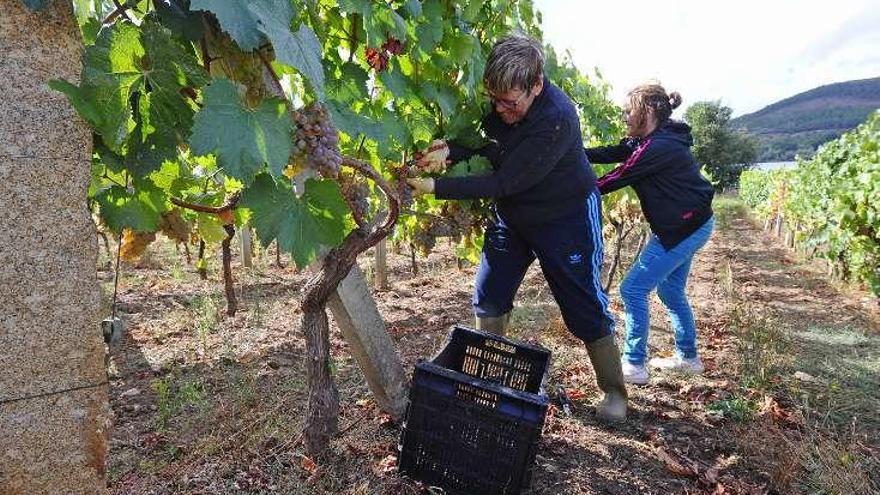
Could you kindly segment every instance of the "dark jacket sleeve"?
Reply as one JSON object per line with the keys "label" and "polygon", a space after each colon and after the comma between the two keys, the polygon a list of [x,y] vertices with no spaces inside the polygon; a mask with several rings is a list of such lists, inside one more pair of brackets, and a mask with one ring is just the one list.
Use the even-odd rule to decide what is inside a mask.
{"label": "dark jacket sleeve", "polygon": [[623,162],[632,154],[633,150],[637,147],[638,143],[635,139],[629,138],[624,138],[616,145],[591,148],[585,148],[588,159],[591,163],[598,163],[602,164]]}
{"label": "dark jacket sleeve", "polygon": [[456,199],[499,198],[516,194],[532,187],[546,177],[566,152],[565,139],[571,131],[569,122],[565,119],[547,119],[513,149],[508,150],[504,156],[498,156],[494,161],[490,158],[495,169],[492,174],[451,178],[440,178],[435,180],[435,196],[439,199]]}
{"label": "dark jacket sleeve", "polygon": [[676,149],[672,147],[652,146],[652,140],[648,139],[640,144],[625,161],[603,176],[598,179],[597,185],[602,194],[611,192],[633,184],[659,172],[675,160],[670,159],[676,153]]}

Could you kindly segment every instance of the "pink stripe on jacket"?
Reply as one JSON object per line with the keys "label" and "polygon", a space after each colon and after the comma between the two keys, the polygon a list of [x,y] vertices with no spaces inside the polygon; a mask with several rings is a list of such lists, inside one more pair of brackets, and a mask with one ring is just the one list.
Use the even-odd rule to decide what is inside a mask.
{"label": "pink stripe on jacket", "polygon": [[599,179],[597,184],[600,188],[617,179],[625,172],[629,169],[633,167],[643,154],[652,141],[651,139],[646,140],[637,147],[629,158],[609,173]]}

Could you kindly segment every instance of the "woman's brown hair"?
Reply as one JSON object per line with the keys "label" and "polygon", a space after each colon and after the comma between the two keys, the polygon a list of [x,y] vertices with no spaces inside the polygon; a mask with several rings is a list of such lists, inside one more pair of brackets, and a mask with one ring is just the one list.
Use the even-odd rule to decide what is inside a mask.
{"label": "woman's brown hair", "polygon": [[631,114],[638,120],[634,123],[636,128],[644,128],[647,124],[648,114],[648,110],[652,109],[659,125],[668,120],[671,115],[673,109],[679,107],[682,101],[681,95],[675,91],[668,93],[659,83],[645,83],[634,88],[628,93],[627,98]]}

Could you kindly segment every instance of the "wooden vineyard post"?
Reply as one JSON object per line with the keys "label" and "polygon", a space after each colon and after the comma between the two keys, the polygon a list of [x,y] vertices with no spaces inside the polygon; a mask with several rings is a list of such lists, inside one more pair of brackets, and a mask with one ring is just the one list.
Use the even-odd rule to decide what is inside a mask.
{"label": "wooden vineyard post", "polygon": [[374,287],[378,290],[387,290],[388,286],[387,277],[387,239],[384,239],[376,245],[374,263]]}
{"label": "wooden vineyard post", "polygon": [[245,225],[241,227],[241,244],[242,262],[242,266],[246,268],[253,268],[252,255],[252,239],[250,225]]}
{"label": "wooden vineyard post", "polygon": [[356,264],[349,274],[339,285],[336,292],[329,300],[328,305],[342,333],[367,380],[369,387],[381,409],[397,419],[401,418],[405,410],[407,386],[403,365],[385,326],[362,272]]}

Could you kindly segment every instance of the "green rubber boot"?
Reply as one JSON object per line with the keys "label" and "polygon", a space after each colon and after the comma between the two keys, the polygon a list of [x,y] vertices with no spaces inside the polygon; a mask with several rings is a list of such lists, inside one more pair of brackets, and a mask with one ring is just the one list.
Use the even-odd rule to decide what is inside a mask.
{"label": "green rubber boot", "polygon": [[503,336],[505,335],[507,326],[510,318],[510,314],[509,312],[497,317],[476,317],[476,328],[479,330],[498,335]]}
{"label": "green rubber boot", "polygon": [[628,398],[623,376],[620,354],[613,335],[609,335],[586,345],[588,352],[596,377],[597,385],[605,394],[603,400],[596,406],[598,418],[606,421],[621,422],[626,420]]}

